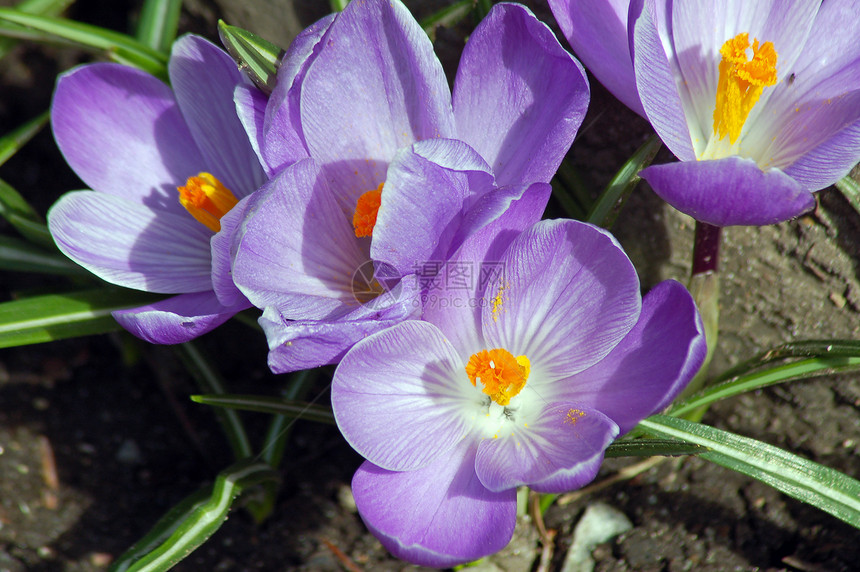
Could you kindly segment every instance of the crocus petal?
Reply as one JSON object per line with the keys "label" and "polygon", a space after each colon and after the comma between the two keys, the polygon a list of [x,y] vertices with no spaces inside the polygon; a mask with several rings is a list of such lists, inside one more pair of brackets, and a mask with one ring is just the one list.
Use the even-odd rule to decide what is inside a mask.
{"label": "crocus petal", "polygon": [[304,75],[318,50],[318,45],[338,14],[334,13],[323,18],[304,30],[294,39],[284,56],[278,71],[276,86],[269,99],[264,118],[264,143],[262,147],[262,156],[270,177],[292,163],[308,156],[299,117],[300,96]]}
{"label": "crocus petal", "polygon": [[51,207],[48,214],[49,229],[57,245],[64,254],[82,266],[108,282],[130,288],[161,293],[179,293],[208,291],[212,289],[209,241],[212,232],[187,214],[154,211],[140,204],[113,195],[88,191],[79,191],[66,194]]}
{"label": "crocus petal", "polygon": [[98,63],[79,67],[62,75],[58,81],[51,109],[51,120],[55,139],[67,162],[90,188],[100,192],[114,194],[152,207],[179,213],[186,211],[178,201],[176,187],[185,183],[188,177],[206,169],[206,163],[181,115],[169,87],[149,74],[120,64]]}
{"label": "crocus petal", "polygon": [[482,296],[487,285],[496,279],[503,270],[501,259],[511,242],[524,230],[540,220],[551,190],[548,184],[536,183],[527,188],[520,197],[509,201],[503,214],[467,238],[459,248],[444,265],[438,260],[435,264],[426,266],[426,273],[418,275],[423,287],[422,297],[423,319],[438,326],[456,349],[465,363],[473,353],[485,348],[481,334]]}
{"label": "crocus petal", "polygon": [[112,312],[113,316],[121,326],[137,337],[151,343],[160,344],[173,344],[186,342],[208,332],[222,324],[238,312],[251,306],[245,302],[227,308],[220,304],[212,291],[176,296],[138,308]]}
{"label": "crocus petal", "polygon": [[546,492],[563,492],[578,488],[594,479],[603,459],[605,449],[619,433],[617,425],[604,414],[581,404],[567,402],[548,405],[540,412],[539,418],[530,420],[527,428],[517,427],[511,435],[500,435],[496,438],[481,440],[478,449],[475,468],[482,485],[493,491],[502,491],[518,486],[539,483],[543,485],[539,490]]}
{"label": "crocus petal", "polygon": [[395,286],[378,297],[354,308],[349,312],[335,319],[317,320],[287,320],[273,307],[266,308],[259,322],[265,333],[270,348],[268,363],[271,370],[276,373],[285,373],[339,362],[347,351],[358,342],[377,332],[408,319],[418,318],[420,314],[420,304],[418,282],[414,276],[406,276]]}
{"label": "crocus petal", "polygon": [[348,5],[329,27],[326,44],[310,65],[301,87],[301,122],[310,155],[318,161],[325,177],[331,184],[345,210],[351,213],[359,196],[383,183],[388,165],[397,150],[416,141],[436,137],[453,137],[454,130],[449,88],[441,65],[425,32],[400,2],[385,0],[369,0]]}
{"label": "crocus petal", "polygon": [[860,119],[831,137],[824,143],[813,149],[785,169],[786,174],[796,180],[806,189],[817,190],[834,183],[847,174],[860,159]]}
{"label": "crocus petal", "polygon": [[168,67],[172,86],[179,106],[191,132],[207,163],[206,171],[212,173],[239,198],[251,193],[265,181],[262,168],[237,114],[233,98],[235,87],[246,81],[233,60],[225,52],[206,40],[197,36],[185,35],[174,43]]}
{"label": "crocus petal", "polygon": [[470,37],[462,56],[456,79],[453,99],[459,137],[477,150],[491,164],[498,186],[526,182],[549,182],[569,148],[584,117],[589,100],[589,88],[584,70],[560,45],[551,30],[524,7],[516,4],[501,4],[495,6]]}
{"label": "crocus petal", "polygon": [[327,184],[320,176],[313,160],[304,160],[286,169],[252,197],[233,264],[233,278],[236,284],[254,305],[260,308],[275,305],[287,319],[321,319],[346,310],[346,306],[356,304],[352,287],[352,276],[367,259],[360,251],[351,226],[336,204]]}
{"label": "crocus petal", "polygon": [[660,137],[670,150],[682,161],[693,161],[696,157],[682,100],[678,90],[674,73],[663,44],[658,26],[658,12],[655,0],[632,0],[630,8],[629,25],[632,36],[633,63],[638,92],[647,117]]}
{"label": "crocus petal", "polygon": [[432,324],[412,319],[375,334],[360,342],[347,353],[336,370],[332,383],[332,408],[340,430],[353,448],[372,463],[389,470],[413,470],[426,466],[439,456],[448,452],[468,434],[466,411],[470,405],[475,409],[468,396],[471,389],[460,358],[441,332]]}
{"label": "crocus petal", "polygon": [[576,221],[557,220],[539,222],[516,238],[502,259],[504,275],[487,288],[484,298],[482,325],[490,348],[505,348],[514,355],[526,355],[531,361],[533,370],[540,370],[542,383],[557,380],[589,367],[607,355],[636,324],[640,310],[639,282],[634,268],[617,241],[607,231]]}
{"label": "crocus petal", "polygon": [[658,284],[644,297],[642,311],[638,324],[609,355],[594,366],[565,381],[566,395],[580,403],[603,412],[619,426],[622,434],[628,432],[642,419],[663,409],[676,397],[700,368],[707,350],[703,327],[692,297],[681,284],[670,280]]}
{"label": "crocus petal", "polygon": [[237,115],[248,137],[249,142],[260,163],[264,169],[267,176],[271,177],[275,174],[265,160],[262,149],[264,145],[264,117],[269,98],[256,87],[245,84],[235,86],[233,98]]}
{"label": "crocus petal", "polygon": [[584,0],[549,0],[549,5],[564,35],[581,61],[611,93],[636,113],[644,117],[645,114],[637,92],[629,47],[627,25],[629,0],[608,0],[604,1]]}
{"label": "crocus petal", "polygon": [[475,560],[501,550],[511,540],[516,522],[516,489],[510,489],[500,492],[490,492],[479,482],[474,469],[475,447],[468,441],[463,441],[457,448],[423,469],[406,472],[386,471],[366,461],[358,470],[352,480],[352,488],[358,510],[368,528],[394,556],[419,565],[444,568]]}
{"label": "crocus petal", "polygon": [[241,300],[248,301],[234,282],[232,268],[233,260],[241,243],[243,225],[250,209],[255,203],[250,195],[241,200],[224,216],[220,220],[221,230],[211,238],[211,274],[212,286],[221,304],[228,306],[236,304]]}
{"label": "crocus petal", "polygon": [[744,225],[764,225],[778,223],[799,215],[813,208],[815,203],[813,196],[796,181],[778,169],[760,170],[754,160],[737,157],[728,157],[717,160],[684,162],[650,166],[639,173],[658,195],[674,207],[700,221],[719,226]]}
{"label": "crocus petal", "polygon": [[488,166],[478,154],[462,141],[435,139],[415,144],[400,151],[389,168],[374,229],[370,252],[372,258],[390,264],[402,274],[414,273],[417,264],[426,260],[446,260],[454,235],[460,230],[461,212],[464,202],[471,194],[482,195],[493,189],[493,177],[488,172]]}

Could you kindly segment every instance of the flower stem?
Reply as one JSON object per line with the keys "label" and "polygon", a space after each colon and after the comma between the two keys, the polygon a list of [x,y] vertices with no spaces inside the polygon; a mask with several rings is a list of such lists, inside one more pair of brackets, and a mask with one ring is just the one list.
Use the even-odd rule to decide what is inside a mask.
{"label": "flower stem", "polygon": [[[702,367],[681,395],[681,399],[692,395],[703,387],[708,376],[709,367],[717,343],[719,319],[719,278],[718,269],[721,228],[696,221],[691,275],[688,287],[699,309],[705,332],[707,347],[707,354]],[[698,421],[704,415],[706,408],[691,412],[686,418]]]}

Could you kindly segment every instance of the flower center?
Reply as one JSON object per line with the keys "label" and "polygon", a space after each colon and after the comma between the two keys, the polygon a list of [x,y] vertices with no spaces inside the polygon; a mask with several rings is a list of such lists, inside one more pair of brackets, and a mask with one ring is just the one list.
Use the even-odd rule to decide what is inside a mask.
{"label": "flower center", "polygon": [[203,224],[214,232],[220,232],[220,219],[236,205],[238,200],[232,192],[228,189],[215,177],[211,173],[202,172],[197,175],[188,178],[186,185],[177,188],[180,202],[197,221]]}
{"label": "flower center", "polygon": [[530,360],[524,355],[515,357],[509,352],[502,348],[483,350],[472,355],[465,369],[471,383],[476,387],[479,381],[483,386],[482,391],[496,403],[502,406],[508,405],[513,397],[520,393],[527,381],[530,371]]}
{"label": "flower center", "polygon": [[[739,136],[751,110],[761,96],[764,87],[774,85],[777,81],[776,65],[777,61],[777,54],[772,42],[766,42],[760,46],[757,38],[750,47],[748,34],[744,32],[725,42],[719,51],[722,57],[719,67],[719,76],[714,113],[713,131],[720,141],[729,135],[730,144],[734,144]],[[751,47],[752,57],[747,56]]]}
{"label": "flower center", "polygon": [[384,183],[380,183],[377,189],[371,190],[364,193],[358,198],[356,208],[353,217],[353,224],[356,237],[367,237],[371,236],[376,222],[378,212],[381,202],[381,195]]}

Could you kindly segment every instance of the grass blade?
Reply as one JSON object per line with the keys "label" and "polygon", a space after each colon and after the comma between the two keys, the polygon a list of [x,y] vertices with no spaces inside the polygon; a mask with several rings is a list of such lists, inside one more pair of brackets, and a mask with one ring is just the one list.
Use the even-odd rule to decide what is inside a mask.
{"label": "grass blade", "polygon": [[849,174],[844,177],[835,183],[835,185],[849,202],[856,212],[860,213],[860,184],[852,178]]}
{"label": "grass blade", "polygon": [[39,132],[47,122],[49,118],[49,113],[45,112],[40,115],[0,138],[0,166],[4,163]]}
{"label": "grass blade", "polygon": [[293,401],[275,397],[252,395],[244,395],[232,394],[230,395],[197,395],[191,396],[192,400],[198,403],[220,407],[275,414],[289,417],[330,424],[335,423],[331,408],[315,405],[300,401]]}
{"label": "grass blade", "polygon": [[671,456],[692,455],[707,452],[709,448],[679,440],[665,439],[632,439],[616,441],[607,448],[605,454],[606,458],[614,457],[637,456],[645,457],[658,456]]}
{"label": "grass blade", "polygon": [[35,246],[28,242],[15,238],[0,235],[0,270],[20,272],[31,272],[61,275],[84,276],[93,276],[89,272],[69,259],[55,252],[47,252],[43,249]]}
{"label": "grass blade", "polygon": [[812,505],[860,529],[860,482],[847,475],[771,445],[709,426],[669,416],[657,415],[640,422],[639,428],[658,437],[678,439],[706,447],[711,450],[700,454],[702,458],[757,479],[787,495]]}
{"label": "grass blade", "polygon": [[[14,9],[26,13],[47,16],[57,16],[75,1],[73,0],[25,0],[15,5]],[[10,37],[0,38],[0,60],[17,44],[17,40]]]}
{"label": "grass blade", "polygon": [[156,51],[168,54],[177,35],[178,25],[182,4],[181,0],[146,0],[142,8],[136,35],[137,40]]}
{"label": "grass blade", "polygon": [[36,296],[20,300],[0,303],[0,348],[41,343],[61,339],[115,331],[120,328],[111,315],[112,311],[144,305],[160,299],[157,295],[138,291],[101,288],[79,292]]}
{"label": "grass blade", "polygon": [[470,14],[477,4],[477,0],[460,0],[424,18],[419,23],[431,39],[431,41],[435,41],[435,33],[437,28],[441,26],[446,27],[451,27],[455,26],[466,17]]}
{"label": "grass blade", "polygon": [[193,494],[178,505],[157,523],[150,532],[117,560],[109,569],[113,572],[160,572],[168,570],[205,542],[224,522],[234,501],[242,492],[255,485],[279,480],[279,476],[266,462],[243,460],[222,471],[218,476],[213,486]]}
{"label": "grass blade", "polygon": [[[104,52],[111,57],[136,66],[165,80],[167,56],[142,44],[130,36],[95,26],[67,19],[29,14],[10,8],[0,8],[0,23],[10,23],[54,36],[59,39],[69,41],[82,47]],[[0,35],[8,31],[4,28],[0,28]]]}

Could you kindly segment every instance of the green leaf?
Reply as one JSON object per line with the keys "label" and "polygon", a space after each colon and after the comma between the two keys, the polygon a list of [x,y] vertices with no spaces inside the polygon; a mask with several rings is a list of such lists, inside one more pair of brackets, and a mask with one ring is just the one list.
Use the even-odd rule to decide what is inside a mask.
{"label": "green leaf", "polygon": [[4,181],[0,179],[0,214],[26,238],[30,241],[52,250],[57,250],[53,240],[47,227],[36,212],[16,190]]}
{"label": "green leaf", "polygon": [[586,220],[591,223],[606,228],[611,228],[618,216],[622,207],[640,179],[638,173],[652,162],[662,144],[660,138],[654,135],[638,149],[617,173],[592,207]]}
{"label": "green leaf", "polygon": [[476,6],[477,0],[460,0],[426,17],[419,22],[421,26],[432,40],[435,41],[435,33],[437,28],[441,26],[446,27],[451,27],[455,26],[467,16]]}
{"label": "green leaf", "polygon": [[337,12],[342,11],[346,7],[350,0],[330,0],[330,5],[332,12]]}
{"label": "green leaf", "polygon": [[141,306],[161,299],[156,295],[139,291],[102,288],[72,293],[44,295],[4,303],[0,303],[0,348],[40,343],[67,338],[115,331],[120,328],[111,315],[111,311]]}
{"label": "green leaf", "polygon": [[0,270],[81,276],[92,276],[89,272],[65,257],[54,252],[47,252],[43,249],[35,246],[28,242],[14,238],[0,235]]}
{"label": "green leaf", "polygon": [[[25,0],[15,5],[14,9],[22,12],[46,16],[57,16],[75,1],[73,0]],[[0,38],[0,60],[18,43],[14,38]]]}
{"label": "green leaf", "polygon": [[845,197],[857,213],[860,213],[860,184],[852,178],[850,174],[844,177],[835,183],[835,185]]}
{"label": "green leaf", "polygon": [[214,484],[203,491],[199,491],[186,498],[159,521],[148,534],[113,563],[110,570],[114,572],[158,572],[167,571],[205,542],[224,522],[235,499],[243,492],[255,485],[279,481],[279,475],[267,463],[251,460],[243,460],[220,472]]}
{"label": "green leaf", "polygon": [[663,415],[656,415],[640,422],[639,428],[658,437],[679,439],[709,448],[709,452],[701,453],[700,457],[757,479],[792,497],[817,507],[860,529],[860,482],[845,474],[768,444],[702,424]]}
{"label": "green leaf", "polygon": [[27,122],[4,136],[0,140],[0,166],[4,163],[37,134],[42,129],[49,119],[49,112],[44,112],[35,118]]}
{"label": "green leaf", "polygon": [[292,418],[297,418],[329,424],[334,424],[334,417],[330,408],[299,401],[293,401],[275,397],[252,395],[235,395],[194,395],[190,398],[196,402],[214,406],[282,415]]}
{"label": "green leaf", "polygon": [[238,27],[229,25],[219,19],[218,27],[220,39],[231,56],[246,73],[259,89],[268,94],[274,89],[278,67],[284,54],[284,50],[252,33]]}
{"label": "green leaf", "polygon": [[166,71],[167,56],[142,44],[130,36],[91,25],[66,19],[28,14],[9,8],[0,8],[0,35],[13,35],[15,30],[8,27],[9,23],[31,29],[41,33],[49,34],[53,37],[71,42],[82,47],[104,52],[113,59],[131,64],[163,79],[167,78]]}
{"label": "green leaf", "polygon": [[860,342],[851,340],[807,340],[784,345],[763,354],[727,372],[733,376],[736,372],[748,371],[778,359],[811,355],[819,355],[828,357],[815,357],[777,366],[732,378],[728,381],[718,382],[727,378],[725,374],[719,377],[717,383],[681,402],[674,404],[668,415],[681,416],[723,399],[776,384],[825,375],[860,370]]}
{"label": "green leaf", "polygon": [[137,39],[143,44],[157,51],[169,54],[172,44],[176,38],[182,2],[178,0],[146,0],[142,8],[136,35]]}
{"label": "green leaf", "polygon": [[616,440],[606,450],[605,457],[646,456],[676,456],[700,454],[709,450],[705,447],[678,440],[652,439],[645,439]]}
{"label": "green leaf", "polygon": [[[210,360],[200,350],[193,342],[188,342],[174,346],[188,370],[194,378],[201,390],[221,395],[226,395],[225,384]],[[242,421],[236,412],[228,409],[217,409],[215,413],[237,460],[252,456],[253,451]]]}

